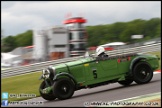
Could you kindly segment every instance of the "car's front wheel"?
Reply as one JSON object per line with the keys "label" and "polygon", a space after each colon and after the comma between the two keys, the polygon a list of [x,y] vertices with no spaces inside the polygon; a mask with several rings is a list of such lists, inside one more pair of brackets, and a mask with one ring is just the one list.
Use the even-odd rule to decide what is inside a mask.
{"label": "car's front wheel", "polygon": [[148,63],[144,62],[140,62],[136,64],[133,70],[133,75],[134,81],[138,84],[142,84],[150,82],[151,78],[152,80],[153,75],[153,71]]}
{"label": "car's front wheel", "polygon": [[122,81],[118,81],[119,84],[126,86],[130,85],[133,81],[132,79],[126,79]]}
{"label": "car's front wheel", "polygon": [[70,79],[66,78],[61,78],[63,79],[58,79],[54,84],[54,90],[53,91],[57,98],[61,100],[62,100],[66,99],[71,98],[74,93],[75,88],[73,83]]}
{"label": "car's front wheel", "polygon": [[39,91],[40,94],[42,98],[44,98],[46,100],[55,100],[56,99],[55,95],[51,92],[49,94],[45,94],[40,91],[47,87],[45,83],[45,81],[43,81],[40,86]]}

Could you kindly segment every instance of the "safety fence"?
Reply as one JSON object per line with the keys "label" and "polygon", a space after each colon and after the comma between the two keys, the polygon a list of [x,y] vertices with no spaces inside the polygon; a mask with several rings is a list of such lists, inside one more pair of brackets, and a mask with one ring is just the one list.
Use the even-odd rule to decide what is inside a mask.
{"label": "safety fence", "polygon": [[[13,76],[23,74],[39,71],[49,66],[50,65],[54,65],[62,63],[64,63],[72,61],[77,60],[82,57],[83,57],[85,56],[81,56],[77,57],[72,57],[61,59],[60,59],[44,62],[32,64],[25,66],[20,66],[11,68],[4,70],[1,71],[1,78]],[[111,57],[112,56],[122,55],[132,53],[145,53],[157,51],[161,51],[161,43],[153,43],[155,44],[144,45],[131,48],[131,47],[129,48],[127,48],[119,49],[105,52]]]}

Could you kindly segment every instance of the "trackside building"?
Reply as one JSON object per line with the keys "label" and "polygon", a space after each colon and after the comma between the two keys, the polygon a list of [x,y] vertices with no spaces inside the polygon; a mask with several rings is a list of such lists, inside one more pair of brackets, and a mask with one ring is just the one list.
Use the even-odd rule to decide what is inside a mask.
{"label": "trackside building", "polygon": [[87,38],[87,33],[83,24],[86,23],[86,19],[85,19],[81,17],[75,17],[67,19],[64,21],[62,22],[66,25],[64,27],[60,26],[54,27],[49,27],[45,29],[42,30],[38,29],[34,29],[33,32],[33,43],[34,47],[33,56],[36,60],[44,61],[49,60],[53,60],[62,58],[75,56],[79,56],[84,54],[86,50]]}

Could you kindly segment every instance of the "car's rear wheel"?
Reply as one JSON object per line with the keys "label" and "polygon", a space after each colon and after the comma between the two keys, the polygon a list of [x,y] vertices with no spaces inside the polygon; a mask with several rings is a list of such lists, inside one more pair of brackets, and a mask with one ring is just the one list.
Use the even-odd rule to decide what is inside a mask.
{"label": "car's rear wheel", "polygon": [[130,85],[133,81],[132,79],[126,79],[122,81],[118,81],[119,84],[126,86]]}
{"label": "car's rear wheel", "polygon": [[140,62],[136,64],[133,70],[133,75],[134,81],[138,84],[142,84],[150,82],[151,78],[152,80],[153,75],[153,71],[148,63],[144,62]]}
{"label": "car's rear wheel", "polygon": [[41,90],[47,87],[45,83],[45,81],[43,81],[40,86],[39,91],[40,94],[42,98],[44,98],[46,100],[55,100],[56,98],[54,94],[53,93],[53,92],[48,93],[50,94],[45,94],[41,92]]}
{"label": "car's rear wheel", "polygon": [[53,91],[57,98],[61,100],[62,100],[66,99],[71,98],[74,93],[75,88],[73,83],[70,79],[66,78],[61,78],[63,79],[58,79],[54,84],[54,90]]}

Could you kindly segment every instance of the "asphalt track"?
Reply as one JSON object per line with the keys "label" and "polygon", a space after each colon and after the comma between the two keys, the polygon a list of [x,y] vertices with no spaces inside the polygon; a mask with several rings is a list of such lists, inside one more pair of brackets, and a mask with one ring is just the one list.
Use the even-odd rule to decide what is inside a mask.
{"label": "asphalt track", "polygon": [[[28,105],[23,107],[27,107],[48,107],[84,107],[84,104],[88,102],[89,103],[95,101],[101,101],[106,102],[119,100],[133,97],[147,94],[161,92],[161,74],[159,71],[159,74],[154,74],[153,78],[150,83],[139,85],[134,82],[129,86],[127,87],[125,87],[117,83],[110,84],[103,86],[101,86],[89,89],[83,89],[76,91],[75,92],[72,98],[65,100],[58,100],[58,99],[51,101],[47,101],[40,97],[32,99],[26,100],[24,101],[31,102],[43,102],[43,104],[37,105]],[[14,105],[11,106],[14,107]],[[17,106],[16,104],[15,108]]]}

